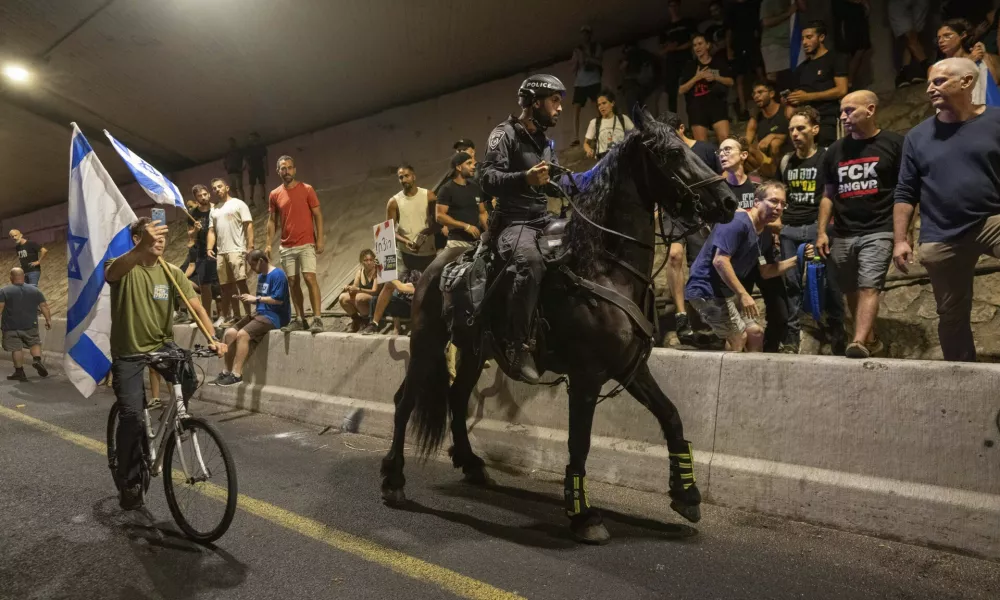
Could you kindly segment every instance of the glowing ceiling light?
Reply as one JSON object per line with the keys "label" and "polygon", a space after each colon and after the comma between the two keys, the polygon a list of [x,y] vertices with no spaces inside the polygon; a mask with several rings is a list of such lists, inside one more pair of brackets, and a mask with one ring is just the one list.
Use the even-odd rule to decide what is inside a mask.
{"label": "glowing ceiling light", "polygon": [[31,73],[23,66],[15,64],[9,64],[4,66],[3,73],[6,78],[17,83],[23,83],[28,81],[31,77]]}

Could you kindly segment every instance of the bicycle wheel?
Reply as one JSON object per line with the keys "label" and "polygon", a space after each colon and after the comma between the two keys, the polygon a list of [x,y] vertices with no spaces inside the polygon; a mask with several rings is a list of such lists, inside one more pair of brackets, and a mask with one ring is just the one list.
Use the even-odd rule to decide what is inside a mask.
{"label": "bicycle wheel", "polygon": [[172,431],[166,445],[164,460],[164,484],[167,503],[172,515],[183,532],[193,540],[204,543],[212,542],[222,536],[228,528],[235,514],[238,493],[237,476],[231,453],[216,428],[200,418],[191,417],[181,420],[181,434],[179,439],[176,431]]}

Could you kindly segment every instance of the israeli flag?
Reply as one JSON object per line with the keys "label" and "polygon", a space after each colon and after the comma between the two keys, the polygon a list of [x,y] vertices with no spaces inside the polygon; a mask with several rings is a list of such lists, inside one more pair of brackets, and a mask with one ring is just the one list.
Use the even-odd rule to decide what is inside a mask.
{"label": "israeli flag", "polygon": [[68,307],[66,331],[64,368],[71,381],[85,397],[89,397],[111,369],[110,337],[111,329],[110,287],[106,284],[104,263],[129,251],[133,245],[128,229],[137,218],[77,125],[73,123],[73,132],[70,151],[69,200],[69,215],[67,236],[68,252]]}
{"label": "israeli flag", "polygon": [[156,169],[117,140],[107,131],[107,130],[103,130],[114,148],[123,159],[135,177],[141,187],[154,202],[174,206],[186,212],[183,196],[175,184],[169,180]]}
{"label": "israeli flag", "polygon": [[[789,43],[789,61],[790,69],[794,69],[805,60],[805,54],[802,50],[802,26],[801,13],[797,10],[792,16],[790,20]],[[797,0],[791,0],[793,5]]]}

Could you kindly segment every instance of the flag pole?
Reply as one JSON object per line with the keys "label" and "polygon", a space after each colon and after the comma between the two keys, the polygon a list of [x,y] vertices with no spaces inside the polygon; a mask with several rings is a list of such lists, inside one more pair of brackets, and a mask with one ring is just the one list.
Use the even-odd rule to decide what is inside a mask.
{"label": "flag pole", "polygon": [[198,315],[193,309],[188,299],[186,298],[173,275],[168,265],[160,255],[158,262],[165,272],[168,278],[184,303],[187,309],[201,331],[213,346],[218,342],[201,321]]}

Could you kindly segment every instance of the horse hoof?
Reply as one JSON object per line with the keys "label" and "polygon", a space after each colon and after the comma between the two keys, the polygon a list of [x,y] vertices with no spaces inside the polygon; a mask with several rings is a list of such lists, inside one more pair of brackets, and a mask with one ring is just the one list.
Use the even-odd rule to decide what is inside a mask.
{"label": "horse hoof", "polygon": [[610,534],[602,522],[594,524],[587,524],[578,528],[571,525],[571,529],[574,539],[585,544],[596,545],[603,545],[608,543],[611,538]]}
{"label": "horse hoof", "polygon": [[484,467],[467,472],[465,472],[463,478],[463,482],[473,485],[487,487],[495,486],[495,482]]}
{"label": "horse hoof", "polygon": [[398,507],[406,503],[406,496],[403,488],[397,489],[382,489],[382,497],[386,505],[390,507]]}
{"label": "horse hoof", "polygon": [[697,505],[686,505],[676,502],[672,502],[669,507],[672,509],[690,522],[697,523],[701,518],[700,507]]}

